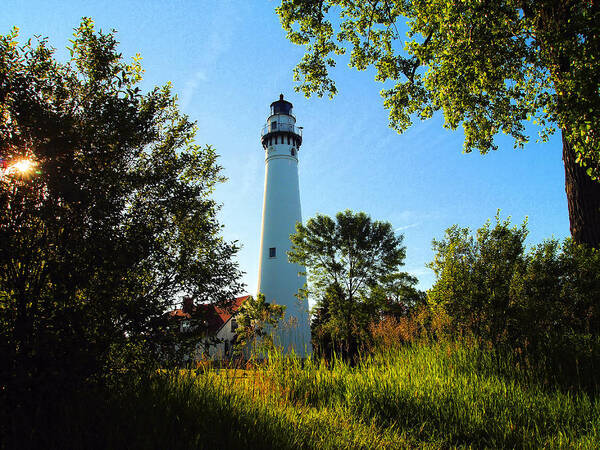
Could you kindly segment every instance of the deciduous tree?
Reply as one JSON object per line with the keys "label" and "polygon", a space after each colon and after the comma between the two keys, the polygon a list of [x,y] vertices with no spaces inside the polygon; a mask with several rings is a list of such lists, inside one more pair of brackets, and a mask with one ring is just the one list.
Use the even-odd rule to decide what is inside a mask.
{"label": "deciduous tree", "polygon": [[361,335],[366,333],[370,322],[378,317],[384,307],[387,299],[380,291],[403,264],[407,249],[402,244],[404,235],[395,235],[391,223],[374,221],[363,212],[355,213],[347,210],[337,214],[335,220],[326,215],[319,215],[308,220],[305,226],[299,223],[296,227],[296,233],[291,236],[292,248],[289,254],[290,261],[304,266],[308,271],[308,289],[301,293],[316,299],[316,315],[313,330],[315,348],[331,345],[346,356],[354,356],[358,350]]}
{"label": "deciduous tree", "polygon": [[540,126],[539,136],[543,142],[558,128],[562,134],[564,168],[571,232],[575,242],[600,247],[600,57],[600,5],[599,1],[517,0],[488,1],[476,0],[455,1],[443,0],[377,0],[358,2],[343,0],[283,0],[277,11],[290,41],[306,46],[307,52],[295,70],[295,79],[301,81],[299,89],[308,96],[312,94],[333,96],[337,91],[328,70],[335,65],[335,56],[350,50],[349,65],[359,70],[375,67],[377,81],[392,83],[390,88],[381,90],[385,107],[390,110],[390,125],[399,132],[405,131],[415,118],[428,119],[438,110],[443,110],[446,128],[455,129],[462,124],[465,136],[464,150],[486,152],[497,149],[494,138],[500,132],[513,136],[515,148],[530,140],[525,131],[525,121],[532,121]]}
{"label": "deciduous tree", "polygon": [[[238,247],[222,240],[216,216],[218,206],[210,196],[215,184],[223,180],[213,147],[194,144],[196,125],[179,112],[169,84],[142,95],[138,86],[143,73],[138,55],[127,63],[118,52],[115,34],[95,30],[92,20],[85,18],[75,32],[67,63],[57,61],[46,41],[19,43],[17,30],[0,38],[0,154],[8,166],[0,172],[0,391],[7,393],[5,386],[19,384],[31,388],[40,383],[68,382],[72,389],[84,380],[99,379],[159,358],[164,362],[177,336],[165,312],[182,291],[206,301],[222,302],[235,296],[240,273],[232,258]],[[15,169],[18,161],[26,161],[34,170],[21,172]]]}
{"label": "deciduous tree", "polygon": [[496,223],[492,228],[489,221],[482,227],[478,229],[475,238],[471,234],[470,229],[453,226],[446,230],[445,237],[441,240],[433,239],[434,260],[427,266],[435,272],[436,281],[428,293],[429,302],[441,306],[453,320],[453,326],[458,332],[471,331],[476,335],[490,341],[496,342],[504,336],[514,303],[511,299],[511,285],[515,272],[524,264],[525,242],[527,234],[526,221],[519,227],[510,225],[510,219],[503,221],[496,215]]}
{"label": "deciduous tree", "polygon": [[236,334],[236,345],[240,351],[248,350],[251,357],[269,350],[274,344],[272,333],[280,324],[285,312],[285,306],[267,303],[264,294],[259,293],[256,299],[251,296],[247,298],[241,306],[237,318],[238,328]]}

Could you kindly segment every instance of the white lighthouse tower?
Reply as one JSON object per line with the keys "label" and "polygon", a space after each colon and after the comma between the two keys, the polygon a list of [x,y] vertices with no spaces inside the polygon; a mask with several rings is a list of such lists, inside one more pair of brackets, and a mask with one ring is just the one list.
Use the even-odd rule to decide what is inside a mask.
{"label": "white lighthouse tower", "polygon": [[267,302],[286,306],[285,319],[279,327],[275,339],[287,352],[293,351],[303,357],[311,352],[310,330],[307,299],[299,300],[296,295],[307,279],[298,272],[304,272],[304,267],[288,262],[287,252],[291,249],[290,235],[295,232],[295,224],[302,221],[299,190],[298,167],[299,150],[302,143],[302,129],[296,126],[296,120],[292,112],[293,104],[285,100],[282,93],[280,99],[270,105],[270,114],[261,134],[261,142],[265,152],[266,167],[260,251],[258,292],[264,294]]}

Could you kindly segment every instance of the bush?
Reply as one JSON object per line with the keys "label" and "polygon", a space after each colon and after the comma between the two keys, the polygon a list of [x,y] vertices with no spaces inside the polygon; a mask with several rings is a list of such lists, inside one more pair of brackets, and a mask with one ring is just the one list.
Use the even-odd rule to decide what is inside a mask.
{"label": "bush", "polygon": [[472,236],[470,230],[455,225],[447,230],[444,239],[432,241],[436,258],[428,265],[435,271],[436,281],[427,295],[430,308],[441,310],[450,317],[450,334],[470,334],[497,347],[505,347],[522,354],[522,363],[548,368],[549,379],[570,385],[596,389],[598,384],[595,369],[600,367],[600,252],[566,239],[562,244],[553,239],[544,241],[527,252],[524,243],[527,234],[526,221],[519,227],[511,225],[509,219],[501,221],[497,215],[493,228],[489,221]]}

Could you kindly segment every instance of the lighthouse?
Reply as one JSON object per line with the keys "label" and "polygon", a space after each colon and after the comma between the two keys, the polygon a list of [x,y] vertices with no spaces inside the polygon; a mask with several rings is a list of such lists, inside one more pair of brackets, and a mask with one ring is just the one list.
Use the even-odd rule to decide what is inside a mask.
{"label": "lighthouse", "polygon": [[274,341],[283,347],[285,352],[293,351],[303,357],[308,355],[311,351],[310,330],[307,299],[297,297],[298,292],[305,284],[304,268],[297,264],[289,263],[287,253],[291,247],[290,235],[294,233],[296,223],[302,221],[301,212],[298,171],[299,151],[302,141],[302,129],[296,126],[296,119],[292,112],[293,105],[284,99],[281,93],[279,100],[271,103],[269,116],[261,134],[261,143],[265,153],[265,179],[260,248],[258,292],[264,294],[267,302],[286,306],[285,315],[276,332]]}

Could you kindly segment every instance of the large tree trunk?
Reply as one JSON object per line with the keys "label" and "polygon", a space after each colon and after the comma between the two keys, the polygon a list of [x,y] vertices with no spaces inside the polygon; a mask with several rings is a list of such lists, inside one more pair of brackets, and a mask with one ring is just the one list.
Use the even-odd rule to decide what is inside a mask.
{"label": "large tree trunk", "polygon": [[600,181],[593,181],[586,173],[585,169],[575,162],[576,157],[572,148],[565,135],[564,129],[562,133],[563,149],[563,159],[565,170],[565,189],[567,197],[571,234],[575,242],[585,244],[595,248],[600,248]]}

